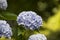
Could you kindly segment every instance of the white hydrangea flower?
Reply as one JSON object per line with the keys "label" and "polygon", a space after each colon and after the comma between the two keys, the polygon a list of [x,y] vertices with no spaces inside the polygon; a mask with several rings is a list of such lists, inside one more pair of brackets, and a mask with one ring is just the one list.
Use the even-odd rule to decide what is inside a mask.
{"label": "white hydrangea flower", "polygon": [[4,20],[0,20],[0,37],[4,36],[8,38],[10,38],[12,35],[12,30],[9,24]]}
{"label": "white hydrangea flower", "polygon": [[37,29],[41,26],[42,26],[42,20],[41,16],[37,15],[35,12],[31,11],[24,11],[22,12],[18,15],[17,20],[18,25],[24,25],[25,28],[28,29],[32,30]]}
{"label": "white hydrangea flower", "polygon": [[7,6],[8,8],[7,0],[0,0],[0,9],[5,10],[6,10]]}
{"label": "white hydrangea flower", "polygon": [[43,34],[33,34],[35,35],[31,35],[28,40],[47,40],[46,36]]}

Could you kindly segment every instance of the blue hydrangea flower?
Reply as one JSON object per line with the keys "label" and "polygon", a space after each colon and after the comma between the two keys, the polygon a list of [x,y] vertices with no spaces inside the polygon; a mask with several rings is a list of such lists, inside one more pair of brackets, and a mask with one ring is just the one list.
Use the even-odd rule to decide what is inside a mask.
{"label": "blue hydrangea flower", "polygon": [[25,28],[28,29],[32,30],[37,29],[41,26],[42,26],[42,20],[41,16],[37,15],[35,12],[29,11],[24,11],[22,12],[18,15],[17,20],[18,25],[24,25]]}
{"label": "blue hydrangea flower", "polygon": [[12,30],[9,24],[4,20],[0,20],[0,37],[4,36],[8,38],[11,38],[12,34]]}
{"label": "blue hydrangea flower", "polygon": [[0,0],[0,9],[6,10],[6,9],[8,5],[7,4],[7,0]]}
{"label": "blue hydrangea flower", "polygon": [[33,34],[35,35],[31,35],[28,40],[47,40],[46,36],[43,34]]}

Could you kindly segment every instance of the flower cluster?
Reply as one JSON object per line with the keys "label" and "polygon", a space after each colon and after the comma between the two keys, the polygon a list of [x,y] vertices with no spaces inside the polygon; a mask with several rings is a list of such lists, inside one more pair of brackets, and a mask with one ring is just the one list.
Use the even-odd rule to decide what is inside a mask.
{"label": "flower cluster", "polygon": [[32,30],[37,29],[41,26],[42,26],[42,20],[41,16],[37,15],[35,12],[29,11],[24,11],[22,12],[18,15],[17,20],[18,25],[24,25],[25,28],[28,29]]}
{"label": "flower cluster", "polygon": [[44,34],[33,34],[35,35],[31,35],[28,40],[47,40],[47,39]]}
{"label": "flower cluster", "polygon": [[4,36],[8,38],[10,38],[12,35],[12,30],[9,24],[4,20],[0,20],[0,37]]}
{"label": "flower cluster", "polygon": [[6,10],[6,9],[8,5],[7,4],[7,0],[0,0],[0,9]]}

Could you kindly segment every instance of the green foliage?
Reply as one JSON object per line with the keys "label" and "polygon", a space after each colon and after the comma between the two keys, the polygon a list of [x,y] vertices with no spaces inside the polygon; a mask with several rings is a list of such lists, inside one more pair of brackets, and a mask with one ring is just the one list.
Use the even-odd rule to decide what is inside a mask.
{"label": "green foliage", "polygon": [[1,19],[10,20],[16,20],[17,16],[16,14],[7,12],[2,12],[4,13],[0,14]]}
{"label": "green foliage", "polygon": [[[3,10],[2,11],[0,10],[0,20],[7,20],[8,22],[12,21],[11,23],[8,24],[12,24],[11,26],[13,31],[13,35],[11,40],[28,40],[29,36],[35,33],[42,33],[42,34],[45,34],[47,36],[48,40],[60,40],[60,38],[59,38],[60,36],[59,36],[60,34],[59,33],[60,33],[60,12],[59,11],[60,11],[60,0],[7,0],[8,3],[8,7],[6,11],[4,11]],[[18,25],[13,23],[13,21],[16,21],[17,16],[21,11],[29,11],[30,10],[30,11],[35,11],[38,15],[41,15],[43,19],[44,22],[43,22],[43,27],[39,29],[39,32],[38,31],[31,31],[31,30],[29,30],[27,31],[27,30],[25,30],[22,26],[17,26]],[[7,40],[3,36],[0,40]],[[13,24],[15,25],[13,26]],[[57,34],[55,35],[55,34]],[[54,9],[55,8],[55,9]],[[12,21],[13,20],[13,21]],[[16,23],[16,22],[15,22]]]}

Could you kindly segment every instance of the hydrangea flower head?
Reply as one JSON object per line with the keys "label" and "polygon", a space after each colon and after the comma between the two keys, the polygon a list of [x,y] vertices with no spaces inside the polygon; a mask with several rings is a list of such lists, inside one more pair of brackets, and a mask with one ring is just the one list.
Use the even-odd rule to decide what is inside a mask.
{"label": "hydrangea flower head", "polygon": [[7,4],[7,0],[0,0],[0,9],[6,10],[6,9],[8,5]]}
{"label": "hydrangea flower head", "polygon": [[24,25],[25,28],[28,29],[32,30],[37,29],[41,26],[42,26],[42,20],[41,16],[37,15],[35,12],[29,11],[24,11],[22,12],[18,15],[17,20],[18,25]]}
{"label": "hydrangea flower head", "polygon": [[4,20],[0,20],[0,37],[4,36],[8,38],[10,38],[12,35],[12,30],[9,24]]}
{"label": "hydrangea flower head", "polygon": [[47,40],[46,36],[43,34],[33,34],[35,35],[31,35],[28,40]]}

